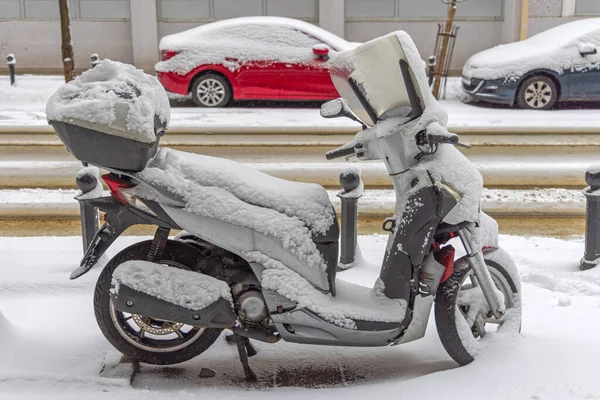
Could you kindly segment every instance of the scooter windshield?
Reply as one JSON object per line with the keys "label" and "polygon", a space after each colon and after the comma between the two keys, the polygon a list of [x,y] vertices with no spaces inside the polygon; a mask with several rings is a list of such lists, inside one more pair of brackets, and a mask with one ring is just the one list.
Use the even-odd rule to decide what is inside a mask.
{"label": "scooter windshield", "polygon": [[394,33],[386,36],[370,41],[356,48],[338,55],[332,63],[330,70],[331,78],[340,96],[344,98],[353,112],[369,126],[373,126],[378,120],[396,116],[408,116],[416,107],[421,109],[422,101],[417,82],[412,71],[415,66],[410,64],[399,38]]}

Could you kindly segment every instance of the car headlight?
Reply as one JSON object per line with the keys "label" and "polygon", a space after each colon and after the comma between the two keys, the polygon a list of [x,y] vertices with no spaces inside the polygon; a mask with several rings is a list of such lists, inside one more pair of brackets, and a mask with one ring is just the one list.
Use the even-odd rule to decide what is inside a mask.
{"label": "car headlight", "polygon": [[471,84],[472,79],[470,77],[462,76],[462,81],[463,85],[468,86],[472,85]]}

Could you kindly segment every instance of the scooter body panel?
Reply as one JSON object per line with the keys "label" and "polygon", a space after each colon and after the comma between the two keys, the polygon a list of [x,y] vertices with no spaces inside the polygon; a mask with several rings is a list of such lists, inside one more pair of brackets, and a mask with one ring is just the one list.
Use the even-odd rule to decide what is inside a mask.
{"label": "scooter body panel", "polygon": [[244,258],[244,253],[258,251],[282,263],[305,278],[318,289],[328,293],[329,289],[326,272],[317,268],[310,268],[301,260],[283,247],[279,241],[242,226],[235,225],[222,221],[190,213],[181,208],[166,206],[164,208],[167,214],[185,230],[209,242]]}

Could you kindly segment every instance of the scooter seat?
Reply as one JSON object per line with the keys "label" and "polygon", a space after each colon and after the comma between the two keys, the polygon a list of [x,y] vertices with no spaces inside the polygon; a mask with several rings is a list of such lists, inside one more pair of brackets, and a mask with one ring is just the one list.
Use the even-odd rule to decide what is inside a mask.
{"label": "scooter seat", "polygon": [[316,267],[316,259],[311,254],[325,261],[330,290],[334,293],[335,271],[337,266],[339,230],[335,211],[325,190],[321,185],[288,181],[266,174],[234,161],[162,148],[148,163],[145,170],[137,174],[140,179],[152,185],[162,187],[184,201],[188,212],[242,226],[279,240],[286,249],[291,250],[302,259],[312,260],[312,267]]}

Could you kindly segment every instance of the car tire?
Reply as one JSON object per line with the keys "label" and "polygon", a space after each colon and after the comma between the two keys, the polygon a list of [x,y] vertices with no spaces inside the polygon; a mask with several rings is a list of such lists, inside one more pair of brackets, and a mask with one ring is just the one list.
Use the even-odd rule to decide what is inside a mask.
{"label": "car tire", "polygon": [[525,109],[544,110],[548,110],[554,107],[558,99],[558,88],[555,82],[550,77],[542,75],[535,75],[524,80],[520,86],[518,94],[517,103],[519,107]]}
{"label": "car tire", "polygon": [[198,76],[193,82],[191,94],[192,99],[197,106],[202,107],[224,107],[228,105],[233,97],[231,86],[227,79],[220,75],[212,73],[208,73]]}

